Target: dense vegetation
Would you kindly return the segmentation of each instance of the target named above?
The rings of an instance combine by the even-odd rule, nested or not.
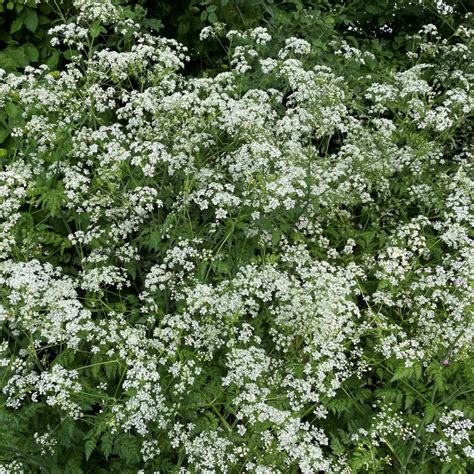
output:
[[[0,473],[359,473],[469,473],[474,471],[473,343],[473,197],[472,120],[473,110],[472,17],[463,1],[210,0],[204,1],[2,0],[0,28]]]

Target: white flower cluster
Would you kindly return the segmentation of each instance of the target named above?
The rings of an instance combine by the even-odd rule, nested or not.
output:
[[[331,404],[356,378],[360,388],[374,364],[426,368],[437,358],[466,359],[474,337],[472,317],[473,290],[471,153],[444,137],[472,114],[471,77],[460,70],[443,89],[435,86],[427,71],[442,79],[424,46],[423,61],[404,71],[394,72],[386,82],[371,83],[362,94],[369,104],[356,104],[345,80],[328,67],[305,62],[312,49],[304,39],[290,38],[279,52],[269,56],[266,47],[272,38],[264,28],[226,35],[237,44],[230,55],[232,70],[209,78],[189,78],[180,72],[187,59],[185,48],[173,41],[141,33],[123,19],[120,8],[110,1],[78,0],[79,21],[56,27],[52,32],[80,51],[61,74],[42,68],[27,70],[22,76],[1,73],[0,103],[15,102],[24,113],[12,135],[19,148],[0,175],[0,329],[8,335],[0,345],[3,391],[8,409],[41,402],[77,420],[98,407],[112,434],[131,433],[140,438],[142,467],[161,455],[158,436],[187,458],[181,472],[257,472],[348,472],[346,453],[332,451]],[[385,404],[353,438],[379,448],[393,436],[411,444],[417,432],[399,410]],[[445,414],[434,428],[442,437],[433,444],[433,453],[446,461],[451,445],[462,445],[465,458],[473,457],[466,435],[473,424],[456,411]],[[82,52],[92,19],[126,37],[129,48],[119,53],[105,48]],[[370,57],[342,43],[341,60],[362,62]],[[81,376],[106,375],[91,396]],[[34,438],[41,449],[54,443],[38,432]],[[438,53],[462,59],[463,48],[455,54],[444,45]],[[255,83],[255,73],[264,77],[261,89]],[[200,34],[203,39],[215,33],[209,27]],[[436,35],[427,27],[422,35]]]
[[[433,423],[426,426],[426,431],[440,438],[436,440],[432,440],[432,453],[443,461],[447,463],[451,461],[453,457],[459,460],[461,456],[454,451],[458,448],[461,448],[461,452],[467,459],[474,459],[474,451],[472,447],[472,430],[474,426],[474,422],[466,417],[462,411],[458,410],[444,412],[446,413],[439,417],[438,424]]]
[[[53,344],[63,344],[76,350],[81,340],[81,336],[94,327],[90,312],[84,309],[77,298],[77,294],[71,279],[61,275],[60,269],[54,268],[49,264],[42,265],[38,260],[17,263],[7,260],[0,263],[0,283],[6,292],[2,305],[3,321],[15,334],[27,330],[39,347],[42,343]]]
[[[50,454],[50,455],[54,454],[54,447],[57,443],[57,440],[48,432],[41,434],[37,433],[34,433],[34,438],[35,442],[39,445],[41,449],[40,451],[41,455],[46,455]]]

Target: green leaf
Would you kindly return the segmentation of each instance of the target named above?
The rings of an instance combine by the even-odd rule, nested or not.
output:
[[[12,118],[16,118],[20,113],[20,111],[18,107],[14,104],[10,102],[6,102],[8,103],[5,103],[5,110],[7,113],[8,117]]]
[[[35,10],[31,8],[27,7],[25,11],[25,18],[24,23],[28,30],[32,31],[30,32],[35,32],[38,26],[39,22],[37,14]]]
[[[73,49],[71,50],[64,51],[64,56],[66,59],[70,59],[74,56],[76,56],[78,55],[78,51]]]
[[[121,459],[125,460],[127,464],[135,464],[139,462],[141,457],[140,454],[136,439],[129,437],[123,436],[116,441],[116,448],[117,452]]]
[[[190,28],[190,22],[188,21],[181,21],[178,26],[178,34],[184,36],[182,35],[186,35],[189,32]]]
[[[12,23],[10,29],[10,34],[13,34],[21,29],[24,23],[24,19],[22,14],[21,16],[18,16]]]
[[[145,27],[152,29],[156,31],[160,31],[163,27],[163,23],[159,20],[154,18],[149,18],[151,19],[147,19],[143,20],[143,23]]]
[[[10,132],[10,130],[8,129],[0,129],[0,144],[4,142],[7,137],[9,136]]]
[[[118,365],[119,364],[113,363],[109,364],[104,364],[103,366],[106,374],[106,378],[109,380],[115,377],[117,373]]]
[[[94,355],[91,360],[90,363],[91,365],[92,366],[88,367],[88,372],[89,370],[92,376],[92,377],[97,378],[99,375],[101,366],[101,362],[103,361],[102,357],[98,355]]]
[[[365,8],[367,12],[373,14],[377,14],[385,10],[384,9],[384,8],[380,6],[375,5],[368,3]]]
[[[54,360],[55,364],[60,364],[60,365],[65,367],[70,366],[73,362],[75,358],[75,355],[73,351],[69,350],[63,350]]]
[[[406,394],[405,397],[405,402],[404,406],[405,410],[407,410],[411,408],[415,402],[416,401],[416,397],[414,395],[410,394]]]
[[[161,232],[157,230],[154,230],[150,232],[147,242],[147,247],[148,247],[155,252],[159,250],[161,242]]]
[[[446,382],[443,374],[441,370],[436,370],[433,374],[434,385],[438,391],[442,392],[446,390]]]
[[[135,280],[137,276],[137,266],[131,263],[126,265],[126,269],[131,277]]]
[[[101,23],[97,21],[92,24],[89,31],[92,38],[97,38],[100,34],[102,30]]]
[[[208,18],[211,23],[213,23],[217,22],[218,18],[216,14],[214,13],[209,13],[209,14]]]
[[[114,438],[110,433],[104,433],[101,438],[101,449],[106,459],[108,459],[108,458],[111,453],[113,448]]]
[[[345,450],[344,447],[338,438],[339,437],[333,436],[332,435],[331,445],[330,445],[332,450],[335,455],[341,455],[343,454]]]
[[[50,69],[54,69],[57,65],[59,61],[59,52],[55,50],[56,51],[53,51],[50,57],[46,62],[46,64]]]
[[[397,381],[403,379],[409,379],[415,375],[416,373],[415,369],[412,367],[405,367],[404,363],[402,363],[397,366],[393,376],[390,381],[391,382]]]
[[[84,448],[86,460],[90,460],[89,459],[96,446],[96,440],[94,439],[87,439],[85,443]]]
[[[427,405],[425,409],[424,417],[424,421],[425,423],[429,423],[438,415],[438,411],[435,405]]]
[[[26,55],[23,47],[17,47],[9,46],[0,53],[0,63],[3,68],[15,69],[16,68],[23,68],[29,64],[29,60]]]
[[[24,46],[25,53],[26,53],[30,61],[30,62],[34,62],[38,61],[39,57],[39,50],[34,46],[30,44],[28,44]]]
[[[81,474],[84,472],[81,467],[81,461],[77,458],[72,458],[67,461],[67,463],[65,467],[64,474]]]

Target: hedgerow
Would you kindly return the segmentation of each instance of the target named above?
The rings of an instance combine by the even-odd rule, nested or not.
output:
[[[240,473],[473,472],[473,341],[472,128],[472,32],[469,15],[448,37],[430,23],[405,40],[411,49],[393,67],[369,48],[357,48],[337,34],[325,47],[325,63],[306,39],[293,36],[283,39],[261,26],[233,31],[217,21],[201,30],[200,41],[224,46],[227,67],[213,74],[191,75],[185,69],[191,52],[176,40],[159,36],[128,8],[108,1],[78,0],[49,32],[51,43],[67,60],[61,70],[26,66],[21,73],[0,70],[0,103],[8,117],[0,162],[0,391],[0,472]]]

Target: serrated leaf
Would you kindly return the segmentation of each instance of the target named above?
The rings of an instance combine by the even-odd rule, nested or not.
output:
[[[403,379],[409,379],[415,375],[415,369],[412,367],[405,367],[403,363],[397,367],[394,373],[394,374],[390,380],[390,382],[392,382]]]
[[[108,459],[109,456],[112,452],[114,441],[114,436],[109,433],[104,433],[101,438],[101,449],[106,459]]]
[[[96,440],[94,439],[90,439],[86,440],[84,447],[85,456],[86,460],[90,460],[89,459],[96,446]]]
[[[407,410],[411,408],[415,402],[416,401],[416,397],[414,395],[410,394],[406,394],[405,396],[405,400],[404,404],[405,410]]]
[[[143,24],[148,28],[152,29],[156,31],[160,31],[163,27],[163,23],[160,20],[152,18],[151,19],[147,19],[143,20]]]
[[[429,423],[437,416],[438,412],[438,411],[435,405],[431,405],[431,404],[426,406],[424,416],[424,421],[425,423]]]
[[[117,373],[118,365],[115,363],[111,363],[113,364],[104,364],[103,366],[106,374],[106,378],[109,380],[113,378],[114,378]]]
[[[137,442],[134,438],[128,437],[120,437],[116,442],[116,450],[121,459],[125,460],[127,464],[134,464],[139,462],[141,457]]]
[[[100,364],[102,361],[102,357],[97,355],[94,355],[91,360],[91,365],[88,369],[90,372],[93,378],[98,378],[100,371],[101,366]]]
[[[84,472],[81,467],[81,460],[77,457],[68,460],[67,462],[64,470],[64,474],[81,474]]]
[[[444,391],[446,387],[445,379],[441,371],[437,371],[433,373],[434,384],[437,390],[440,391]]]
[[[335,455],[339,455],[343,454],[345,450],[344,447],[338,437],[334,436],[333,436],[331,441],[331,445],[330,445],[332,450]]]

